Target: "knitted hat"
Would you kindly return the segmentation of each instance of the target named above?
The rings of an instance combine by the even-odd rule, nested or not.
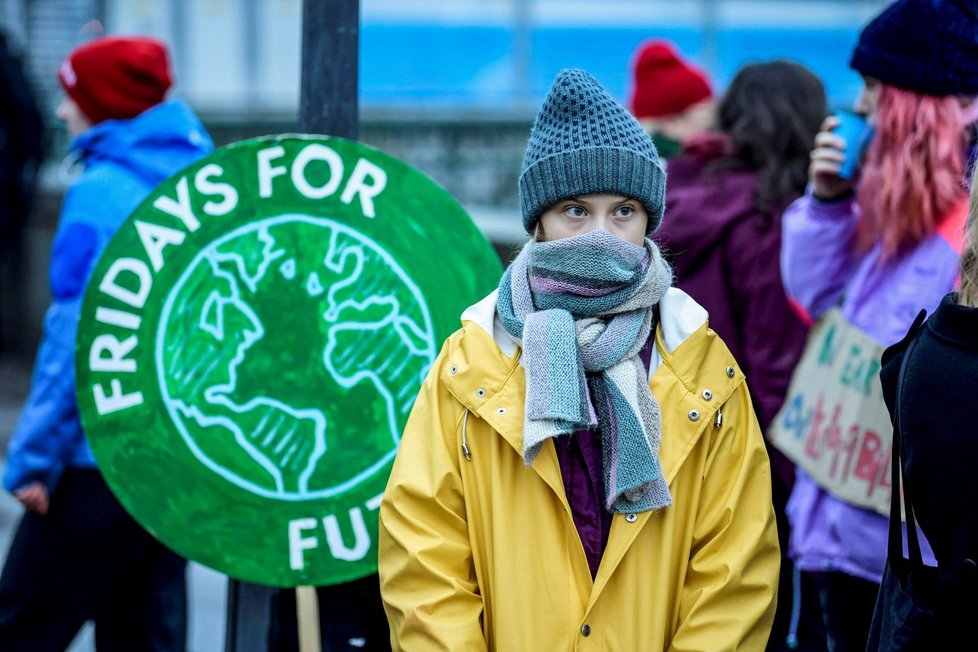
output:
[[[74,50],[61,65],[58,75],[65,92],[78,106],[84,115],[96,124],[105,120],[131,118],[162,102],[171,84],[171,75],[166,46],[158,40],[141,37],[108,37],[95,40]]]
[[[978,11],[975,0],[898,0],[890,5],[864,28],[849,65],[862,74],[876,78],[887,84],[935,96],[978,94]]]
[[[541,213],[557,202],[573,197],[601,193],[613,193],[636,198],[643,203],[649,215],[649,233],[661,222],[664,205],[665,174],[652,141],[633,116],[604,89],[594,77],[580,69],[568,69],[558,74],[534,122],[519,179],[519,192],[524,226],[528,233],[532,231]]]
[[[679,114],[688,107],[713,97],[709,81],[703,72],[684,61],[670,43],[663,41],[649,41],[642,45],[633,60],[633,90],[630,101],[630,109],[637,118],[654,118]]]

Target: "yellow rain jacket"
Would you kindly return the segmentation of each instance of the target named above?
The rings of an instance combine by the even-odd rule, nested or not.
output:
[[[495,294],[465,312],[461,329],[449,338],[423,386],[406,427],[380,511],[379,570],[394,650],[487,650],[545,652],[565,650],[711,652],[765,649],[774,614],[780,557],[771,498],[770,466],[743,376],[725,345],[707,326],[705,311],[679,290],[670,289],[662,301],[650,371],[651,388],[662,409],[661,463],[674,504],[658,512],[615,515],[597,575],[593,581],[565,494],[554,444],[549,440],[529,469],[522,459],[525,381],[517,347],[495,318]]]

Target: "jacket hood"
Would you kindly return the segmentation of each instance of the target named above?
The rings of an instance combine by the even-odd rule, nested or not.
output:
[[[178,170],[207,154],[213,149],[213,143],[198,118],[183,100],[171,100],[155,106],[129,120],[109,120],[98,124],[76,137],[69,148],[88,164],[96,162],[113,162],[125,168],[152,186],[157,185]]]
[[[674,352],[695,333],[708,324],[708,312],[686,293],[676,288],[669,288],[659,303],[659,319],[657,336],[662,346],[653,348],[649,371],[650,378],[663,362],[663,352],[670,354]],[[508,375],[508,371],[518,360],[519,344],[505,329],[499,321],[496,311],[498,294],[498,289],[469,308],[461,316],[463,332],[478,331],[491,337],[502,355],[494,356],[479,355],[474,350],[471,359],[480,369],[480,373],[492,371],[499,374]],[[496,370],[489,367],[501,367]]]
[[[703,427],[680,428],[678,424],[714,424],[721,406],[745,379],[726,346],[709,328],[707,312],[681,290],[670,288],[659,303],[659,320],[649,368],[649,379],[663,412],[663,419],[669,422],[670,444],[660,455],[664,476],[669,481],[675,475],[693,441],[705,431]],[[447,358],[439,378],[451,395],[469,412],[485,421],[521,455],[524,421],[525,373],[519,361],[520,349],[496,319],[496,291],[463,313],[461,329],[448,339],[444,354]],[[550,470],[557,475],[550,480],[559,484],[559,474],[554,467]],[[532,467],[539,468],[542,463],[539,456]]]

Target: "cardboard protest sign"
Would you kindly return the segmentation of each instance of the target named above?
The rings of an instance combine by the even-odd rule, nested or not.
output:
[[[221,149],[160,185],[120,228],[95,269],[85,296],[77,343],[77,393],[82,423],[103,475],[124,506],[147,529],[179,553],[242,580],[280,586],[336,584],[375,572],[377,511],[401,434],[414,399],[445,338],[458,327],[462,310],[495,289],[502,270],[496,254],[459,205],[426,176],[380,151],[343,139],[285,136],[246,141]]]
[[[768,436],[776,447],[808,473],[821,486],[839,498],[854,505],[888,514],[890,505],[890,457],[892,437],[892,425],[884,403],[879,378],[880,358],[884,348],[845,320],[838,309],[834,309],[826,314],[811,333],[803,356],[794,373],[784,406],[773,422]]]

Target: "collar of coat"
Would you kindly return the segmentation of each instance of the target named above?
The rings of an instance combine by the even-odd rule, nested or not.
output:
[[[650,382],[663,413],[663,439],[659,458],[667,482],[671,482],[692,447],[708,428],[721,428],[723,418],[718,416],[723,404],[744,378],[728,349],[709,327],[707,311],[681,290],[670,288],[659,304],[660,319],[656,329],[656,346],[653,350],[650,365]],[[522,455],[522,434],[524,421],[525,375],[519,362],[520,348],[499,322],[496,312],[497,293],[494,292],[462,314],[462,329],[448,341],[448,363],[444,367],[441,380],[450,393],[468,410],[483,419]],[[541,463],[542,454],[532,467]]]

